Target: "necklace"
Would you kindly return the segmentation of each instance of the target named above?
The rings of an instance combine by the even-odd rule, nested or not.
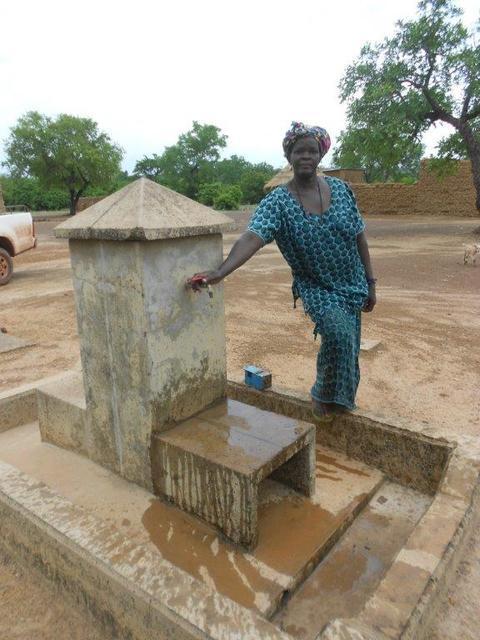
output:
[[[305,212],[310,214],[304,205],[301,197],[299,188],[295,178],[294,176],[293,181],[293,182],[295,186],[295,190],[296,192],[301,205]],[[317,177],[316,183],[320,201],[320,214],[323,214],[323,200],[321,192],[320,183]]]

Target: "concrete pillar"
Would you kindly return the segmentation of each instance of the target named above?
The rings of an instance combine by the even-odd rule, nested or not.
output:
[[[152,488],[150,450],[152,433],[157,433],[194,414],[225,394],[226,370],[223,285],[215,286],[213,299],[203,292],[197,294],[185,287],[186,278],[196,272],[216,268],[222,260],[222,232],[232,224],[228,218],[143,177],[56,228],[56,237],[69,238],[86,402],[85,436],[87,455],[94,460],[113,469],[123,476],[148,488]]]

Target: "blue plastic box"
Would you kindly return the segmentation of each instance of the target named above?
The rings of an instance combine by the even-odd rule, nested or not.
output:
[[[268,371],[260,368],[253,365],[248,365],[244,367],[245,375],[245,384],[259,390],[263,390],[271,387],[272,379],[272,374]]]

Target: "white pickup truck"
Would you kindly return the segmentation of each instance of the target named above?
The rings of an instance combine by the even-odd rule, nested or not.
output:
[[[0,286],[7,284],[11,277],[13,272],[13,257],[35,247],[36,243],[34,224],[30,212],[16,212],[12,213],[8,212],[0,213]]]

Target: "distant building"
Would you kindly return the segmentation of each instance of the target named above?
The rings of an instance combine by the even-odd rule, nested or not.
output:
[[[328,168],[319,167],[316,174],[336,177],[350,183],[366,183],[365,171],[362,169]],[[264,191],[268,192],[276,187],[286,183],[293,178],[293,171],[288,165],[279,172],[269,181],[264,186]]]

